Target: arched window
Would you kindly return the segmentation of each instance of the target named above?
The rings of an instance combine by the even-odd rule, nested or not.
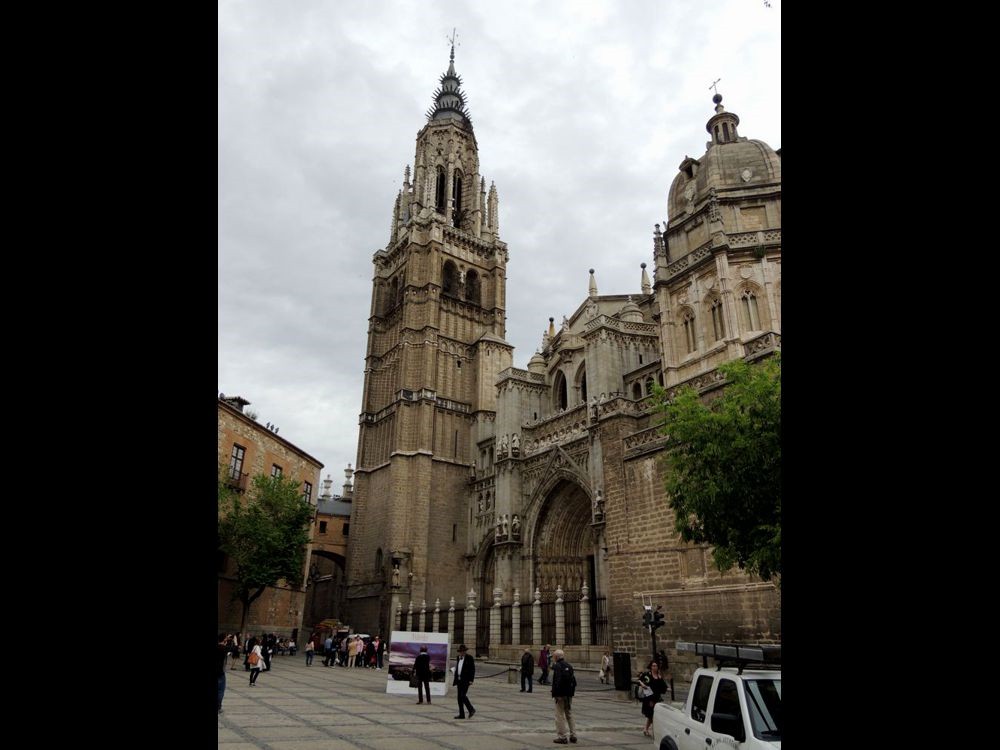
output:
[[[438,165],[437,170],[435,200],[436,210],[440,213],[445,213],[446,187],[446,174],[444,168]]]
[[[664,378],[662,370],[658,375],[658,381],[661,388],[664,387]]]
[[[462,185],[463,181],[461,172],[456,170],[453,176],[452,194],[453,204],[452,224],[457,227],[461,227],[462,221],[464,218],[464,213],[462,207]]]
[[[741,298],[744,316],[748,330],[754,331],[761,330],[759,315],[756,297],[754,293],[751,289],[745,289],[742,294]]]
[[[584,371],[582,376],[580,380],[580,386],[581,398],[582,402],[587,403],[587,381],[586,372]]]
[[[553,406],[557,409],[566,410],[568,403],[566,378],[560,370],[556,375],[553,392]]]
[[[383,552],[381,548],[378,548],[376,553],[375,562],[375,569],[377,573],[382,572],[383,562]]]
[[[442,289],[443,293],[453,296],[457,294],[458,288],[458,272],[454,263],[450,259],[444,263],[442,277]]]
[[[480,304],[480,280],[476,270],[469,270],[466,275],[465,294],[467,300],[476,304]]]
[[[729,128],[728,123],[723,123],[723,127],[724,141],[727,142],[729,141]]]
[[[390,283],[386,300],[386,313],[396,307],[399,288],[399,282],[397,277],[394,277]]]
[[[405,278],[402,272],[398,277],[398,286],[396,287],[396,291],[395,304],[399,305],[403,301],[405,282]]]
[[[645,384],[645,391],[647,395],[651,394],[654,385],[654,381],[651,375],[646,379]]]
[[[693,311],[687,310],[682,314],[683,326],[687,353],[693,353],[697,348],[695,322],[695,317]]]
[[[642,388],[640,382],[636,381],[633,385],[632,390],[632,396],[634,400],[640,400],[642,397]]]
[[[710,309],[714,336],[714,340],[718,341],[724,338],[725,334],[722,300],[716,297],[710,304]]]

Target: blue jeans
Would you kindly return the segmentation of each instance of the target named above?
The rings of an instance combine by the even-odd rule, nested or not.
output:
[[[226,678],[224,672],[219,675],[218,680],[218,704],[217,708],[221,713],[223,700],[226,684]]]
[[[306,652],[306,665],[308,666],[312,664],[314,657],[314,651],[311,650]]]

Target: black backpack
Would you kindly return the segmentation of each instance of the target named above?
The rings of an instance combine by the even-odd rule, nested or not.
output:
[[[566,687],[566,694],[569,696],[574,696],[577,684],[573,668],[569,663],[564,660],[562,662],[565,666],[563,670],[562,679]]]

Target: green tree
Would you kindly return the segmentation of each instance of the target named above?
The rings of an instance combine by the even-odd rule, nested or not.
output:
[[[315,509],[304,499],[298,482],[289,478],[259,475],[254,478],[245,498],[229,489],[220,478],[218,494],[218,528],[219,546],[236,564],[233,598],[243,603],[240,632],[245,632],[250,606],[269,586],[277,585],[283,578],[296,586],[303,575],[305,548],[309,538],[308,525]]]
[[[713,560],[723,573],[735,565],[768,581],[774,576],[780,586],[781,566],[781,371],[780,352],[754,366],[740,359],[718,367],[728,381],[721,395],[705,403],[691,387],[681,388],[671,402],[666,401],[664,389],[656,389],[665,418],[663,432],[669,436],[667,489],[676,518],[676,527],[685,541],[714,545]]]

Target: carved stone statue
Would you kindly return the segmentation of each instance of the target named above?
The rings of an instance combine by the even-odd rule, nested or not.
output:
[[[512,538],[516,539],[520,539],[520,522],[518,514],[514,514],[511,523]]]
[[[511,453],[514,457],[519,456],[520,450],[520,446],[519,435],[515,433],[511,435]]]
[[[495,539],[499,541],[502,537],[502,519],[498,514],[496,524]]]
[[[392,578],[392,588],[398,588],[400,584],[400,570],[398,565],[393,567]]]
[[[478,497],[478,512],[482,514],[483,508],[483,499],[481,493]]]
[[[604,502],[602,492],[602,490],[598,489],[594,502],[593,512],[595,521],[599,522],[604,520]]]
[[[503,457],[507,455],[508,445],[508,440],[507,435],[504,435],[500,438],[497,451],[498,457]]]

